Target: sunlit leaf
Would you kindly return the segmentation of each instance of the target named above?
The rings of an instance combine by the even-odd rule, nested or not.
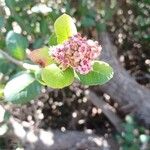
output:
[[[62,15],[55,21],[54,26],[55,31],[57,38],[58,45],[60,43],[62,43],[68,39],[70,37],[76,34],[77,34],[77,30],[73,20],[69,15],[65,14]]]
[[[56,64],[52,64],[46,67],[42,70],[42,79],[46,84],[48,86],[54,88],[63,88],[70,85],[74,80],[74,73],[72,69],[70,68],[69,68],[64,71],[62,71]]]
[[[80,75],[82,74],[77,73],[77,77],[80,81],[82,83],[85,85],[99,85],[97,84],[101,85],[109,81],[113,76],[113,71],[112,67],[108,64],[102,61],[94,61],[93,64],[93,71],[92,71],[85,75]]]
[[[24,74],[19,75],[11,80],[7,83],[4,89],[4,96],[6,101],[16,104],[23,104],[28,102],[37,97],[40,93],[41,87],[39,83],[34,79],[32,75],[27,73],[22,73]]]

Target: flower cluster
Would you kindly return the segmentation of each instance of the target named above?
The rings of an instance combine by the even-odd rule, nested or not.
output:
[[[81,74],[85,74],[89,73],[92,69],[92,60],[96,59],[99,55],[101,51],[102,47],[99,45],[97,41],[89,40],[88,40],[84,37],[80,36],[82,35],[78,33],[77,35],[70,37],[68,41],[64,42],[63,45],[59,45],[55,47],[52,48],[51,52],[52,56],[57,63],[59,64],[62,69],[67,69],[65,68],[71,67]]]

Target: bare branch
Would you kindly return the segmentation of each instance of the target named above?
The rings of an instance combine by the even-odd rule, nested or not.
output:
[[[21,67],[27,70],[36,70],[40,69],[38,65],[34,65],[26,63],[23,62],[16,59],[12,57],[2,50],[0,48],[0,54],[2,54],[8,61],[14,63],[12,64],[16,64],[16,65]]]

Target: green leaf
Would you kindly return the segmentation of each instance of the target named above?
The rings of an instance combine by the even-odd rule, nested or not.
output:
[[[81,21],[81,25],[84,27],[90,27],[95,26],[96,22],[93,18],[86,16],[88,17],[83,17],[83,19]]]
[[[129,143],[133,143],[134,139],[135,138],[133,133],[130,132],[130,133],[124,135],[124,137],[125,141]]]
[[[1,36],[0,45],[0,49],[4,49],[5,45],[5,38],[4,40]]]
[[[14,6],[16,2],[11,0],[5,0],[5,2],[7,6],[8,7],[12,9]]]
[[[41,70],[37,70],[36,72],[35,70],[35,74],[34,72],[36,80],[41,84],[44,85],[46,85],[44,81],[42,80],[41,73],[42,71]]]
[[[57,45],[57,38],[55,33],[54,33],[50,36],[49,43],[47,43],[51,46],[53,46]]]
[[[10,75],[16,68],[17,67],[13,64],[11,63],[7,63],[9,62],[1,55],[0,56],[0,73],[2,73],[6,75]]]
[[[112,67],[108,64],[102,61],[94,61],[93,64],[93,71],[92,71],[85,75],[80,75],[82,74],[77,73],[77,77],[80,81],[82,83],[85,85],[99,85],[97,84],[101,85],[104,84],[110,80],[113,76],[113,71]]]
[[[16,104],[23,104],[28,102],[37,97],[40,93],[41,87],[39,83],[33,78],[31,74],[25,73],[22,74],[14,78],[7,83],[4,89],[4,96],[6,101]]]
[[[67,40],[68,40],[68,38],[72,36],[77,34],[77,30],[73,20],[69,15],[65,14],[62,15],[56,20],[54,24],[54,28],[57,38],[57,40],[58,44],[62,43]]]
[[[16,58],[17,59],[21,60],[25,59],[26,54],[25,51],[28,46],[28,42],[26,38],[19,34],[12,31],[10,31],[7,33],[6,40],[6,47],[10,55]]]
[[[72,69],[70,68],[69,68],[64,71],[62,71],[56,64],[52,64],[46,67],[42,70],[42,79],[46,84],[48,86],[54,88],[63,88],[72,84],[74,80],[74,73]]]
[[[49,54],[48,51],[49,53],[49,48],[45,46],[45,47],[32,51],[28,56],[33,62],[38,64],[42,66],[43,67],[47,66],[48,65],[53,63],[53,59],[52,58]]]
[[[4,25],[4,19],[1,15],[0,17],[0,27],[1,29]]]
[[[49,34],[49,31],[48,24],[45,18],[42,18],[40,24],[40,30],[43,35]]]
[[[34,41],[33,45],[33,49],[37,49],[43,47],[44,43],[45,42],[43,38],[38,38]]]

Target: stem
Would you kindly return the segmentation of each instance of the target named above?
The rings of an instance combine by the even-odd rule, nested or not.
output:
[[[0,52],[8,61],[13,63],[16,64],[16,65],[21,67],[27,70],[30,70],[35,71],[40,69],[38,65],[34,65],[27,63],[25,63],[16,59],[12,57],[2,50],[0,48]]]

